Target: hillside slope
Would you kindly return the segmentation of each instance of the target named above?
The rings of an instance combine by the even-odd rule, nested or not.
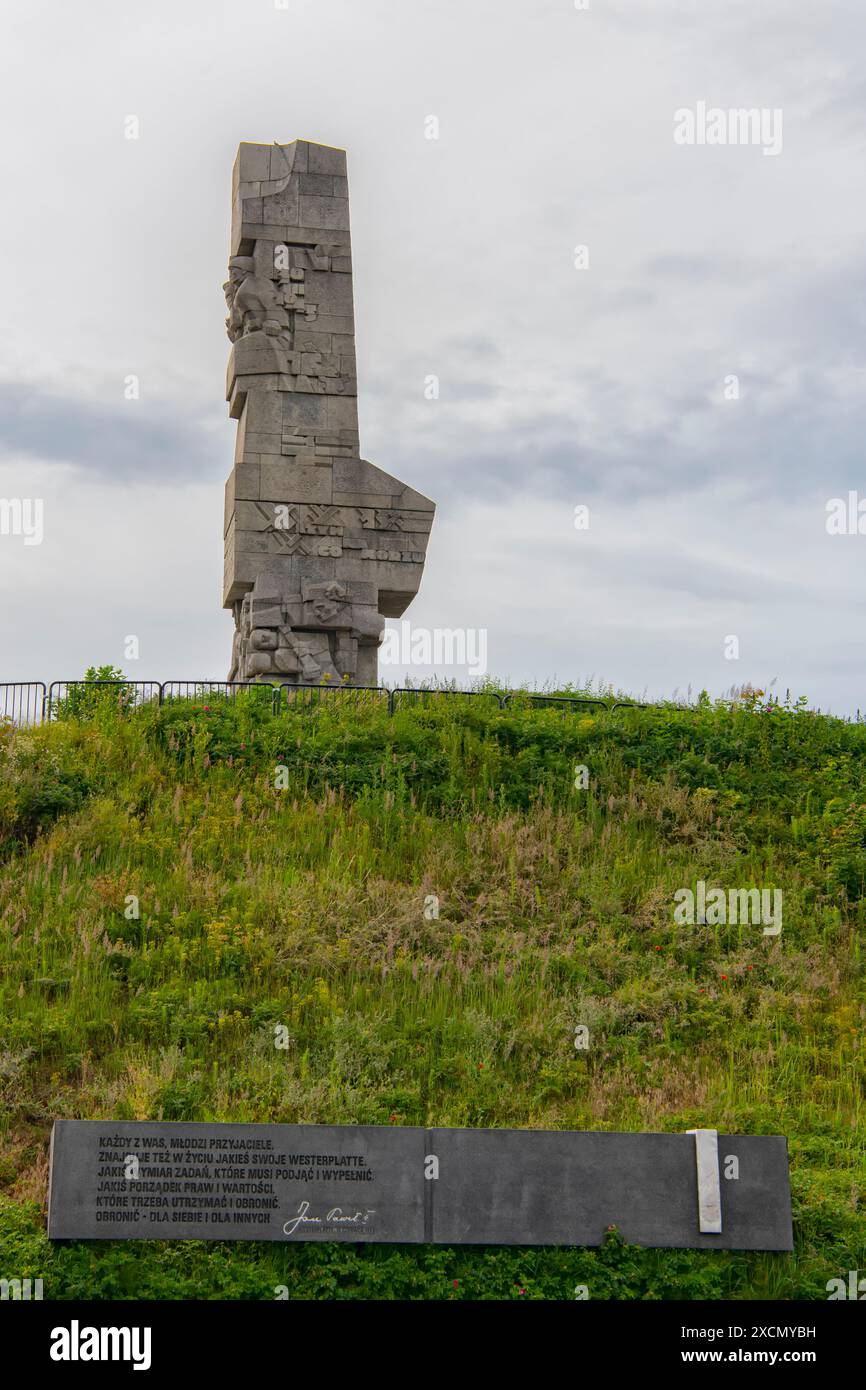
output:
[[[862,944],[866,875],[866,728],[791,708],[700,704],[696,709],[571,713],[441,696],[395,713],[341,699],[276,715],[257,700],[210,698],[120,714],[98,705],[38,729],[0,734],[0,1104],[0,1276],[43,1278],[46,1298],[273,1298],[277,1285],[296,1298],[570,1298],[585,1283],[591,1298],[826,1298],[826,1281],[866,1267]],[[50,1245],[44,1235],[48,1137],[54,1117],[485,1126],[786,1133],[790,1144],[796,1247],[794,1256],[639,1250],[613,1236],[601,1250],[106,1242]],[[673,895],[702,879],[715,886],[781,888],[785,926],[775,938],[755,926],[677,925]],[[274,1047],[276,1024],[287,1025],[289,1048]],[[574,1048],[577,1026],[589,1029],[588,1050]]]

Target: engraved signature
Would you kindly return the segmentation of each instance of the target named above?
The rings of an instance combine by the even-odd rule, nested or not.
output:
[[[352,1215],[344,1214],[342,1208],[338,1207],[331,1208],[324,1217],[320,1216],[309,1215],[310,1205],[309,1201],[303,1200],[299,1206],[297,1215],[289,1219],[283,1226],[283,1232],[287,1235],[293,1235],[301,1226],[312,1225],[337,1224],[348,1226],[362,1226],[366,1224],[371,1216],[375,1214],[375,1209],[357,1210]]]

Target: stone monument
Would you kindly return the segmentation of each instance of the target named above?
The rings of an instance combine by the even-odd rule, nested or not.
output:
[[[298,140],[286,145],[241,143],[233,169],[231,255],[225,289],[231,350],[227,378],[227,400],[238,426],[234,468],[226,485],[224,605],[234,612],[235,630],[230,680],[312,684],[324,681],[375,686],[385,617],[400,618],[419,588],[435,506],[430,500],[360,457],[346,153],[342,150]]]

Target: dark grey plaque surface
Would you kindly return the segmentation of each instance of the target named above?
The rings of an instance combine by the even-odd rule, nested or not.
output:
[[[368,1127],[56,1121],[52,1137],[48,1235],[53,1239],[327,1240],[456,1244],[599,1245],[614,1225],[628,1242],[647,1246],[771,1250],[791,1250],[792,1234],[786,1139],[779,1137],[717,1137],[722,1232],[704,1235],[700,1230],[696,1143],[694,1135]]]
[[[48,1236],[53,1239],[166,1238],[216,1240],[422,1241],[424,1237],[423,1130],[410,1128],[83,1121],[55,1121],[52,1137]],[[138,1159],[138,1178],[127,1177],[131,1159]]]
[[[616,1226],[627,1242],[645,1246],[772,1250],[793,1249],[787,1147],[784,1137],[718,1137],[722,1220],[722,1233],[704,1236],[699,1229],[695,1138],[689,1134],[662,1134],[438,1129],[431,1131],[432,1152],[438,1156],[441,1176],[434,1195],[434,1223],[437,1242],[460,1243],[600,1245],[609,1226]],[[738,1159],[738,1177],[727,1179],[723,1175],[730,1155]]]

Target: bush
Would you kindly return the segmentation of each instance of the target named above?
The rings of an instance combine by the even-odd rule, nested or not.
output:
[[[82,721],[95,719],[102,715],[128,712],[135,703],[136,686],[126,682],[123,671],[108,664],[98,667],[88,667],[82,682],[68,684],[65,695],[54,701],[51,713],[54,719],[66,719]]]
[[[88,780],[81,767],[64,762],[61,752],[45,745],[39,732],[5,732],[0,739],[0,850],[12,844],[29,840],[61,816],[77,810],[85,801],[89,792]]]

